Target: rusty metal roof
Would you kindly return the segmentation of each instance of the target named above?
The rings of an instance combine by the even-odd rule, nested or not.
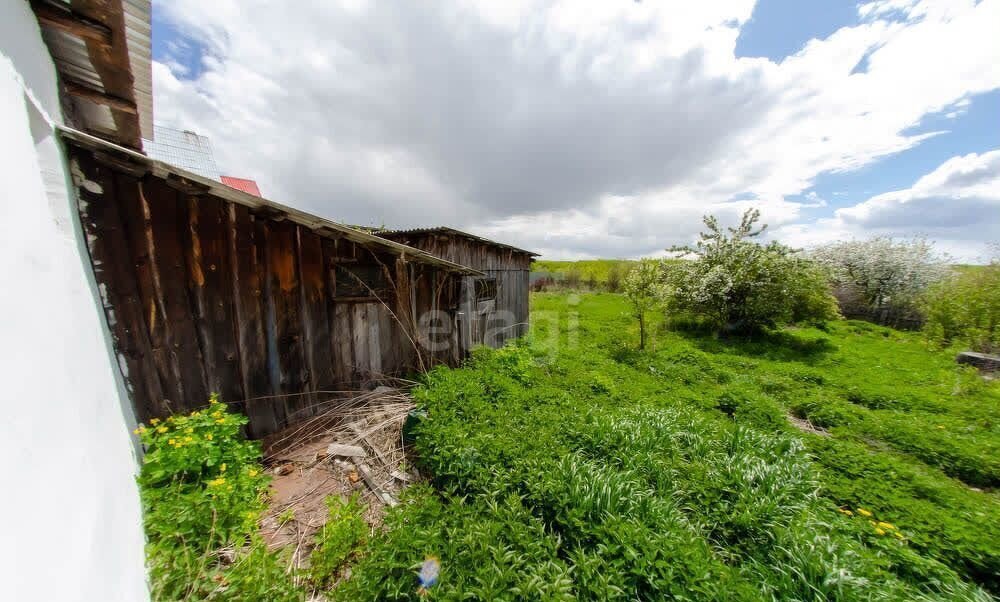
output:
[[[104,94],[134,106],[125,110],[71,93],[67,95],[71,109],[69,117],[79,128],[139,149],[142,137],[152,138],[153,107],[151,61],[151,0],[31,0],[32,7],[38,17],[43,39],[48,48],[64,86],[74,83],[98,94]],[[100,32],[101,28],[111,41],[110,45],[105,45],[74,32],[70,27],[56,25],[52,15],[62,16],[64,22],[76,20],[84,24],[81,29]]]
[[[432,234],[436,234],[456,236],[465,238],[479,242],[483,244],[511,250],[515,252],[523,253],[535,258],[540,255],[534,252],[458,230],[454,228],[443,226],[434,227],[418,228],[402,230],[384,230],[375,232],[378,236],[391,239]]]
[[[261,197],[262,195],[257,184],[254,180],[221,175],[220,178],[223,183],[231,187],[256,196]]]
[[[185,170],[165,162],[153,159],[143,154],[71,128],[56,126],[62,137],[68,143],[78,147],[116,157],[118,162],[127,163],[135,167],[144,167],[155,177],[181,179],[205,188],[208,194],[258,210],[266,208],[273,214],[311,229],[321,236],[335,236],[365,245],[377,246],[388,252],[404,256],[414,261],[435,265],[450,271],[483,276],[479,270],[443,259],[424,251],[292,208],[267,199],[238,190],[220,182]]]

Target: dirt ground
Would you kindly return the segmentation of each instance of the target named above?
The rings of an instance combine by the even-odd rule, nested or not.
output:
[[[361,403],[346,408],[340,408],[312,419],[313,424],[300,425],[265,441],[265,462],[272,477],[268,510],[261,524],[261,533],[271,549],[286,548],[293,550],[292,563],[298,568],[306,564],[316,532],[326,523],[328,512],[325,501],[328,496],[341,496],[345,499],[357,492],[366,508],[365,518],[374,534],[382,525],[387,503],[394,503],[404,486],[420,478],[408,458],[402,439],[402,425],[412,405],[407,396],[396,390],[366,393]],[[358,446],[366,451],[365,457],[333,457],[326,453],[331,443]],[[365,479],[363,473],[366,468],[369,479]]]

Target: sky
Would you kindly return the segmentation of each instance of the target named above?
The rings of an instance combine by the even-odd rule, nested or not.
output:
[[[399,228],[445,224],[536,251],[550,259],[658,256],[697,237],[705,213],[733,223],[750,206],[761,209],[768,237],[799,248],[870,236],[925,237],[958,261],[985,261],[1000,233],[1000,0],[756,1],[511,0],[393,3],[347,0],[294,4],[244,0],[174,0],[153,2],[154,111],[156,122],[208,135],[223,173],[256,179],[266,197],[343,223]]]

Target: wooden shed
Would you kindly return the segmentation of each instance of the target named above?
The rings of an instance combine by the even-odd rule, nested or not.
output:
[[[462,348],[468,350],[476,345],[501,346],[506,340],[521,336],[527,332],[529,313],[529,280],[530,264],[539,254],[448,227],[435,227],[409,230],[383,231],[376,233],[381,237],[426,251],[437,257],[480,270],[482,275],[468,274],[463,277],[460,295],[461,300],[458,317]]]
[[[300,212],[82,133],[63,130],[79,204],[79,215],[122,373],[140,421],[199,408],[216,392],[250,417],[251,435],[260,437],[313,414],[318,400],[326,393],[424,369],[438,363],[457,364],[466,352],[456,328],[464,278],[484,276],[482,272],[415,248]]]

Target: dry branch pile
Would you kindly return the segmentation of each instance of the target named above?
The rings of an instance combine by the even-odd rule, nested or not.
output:
[[[290,546],[294,549],[293,566],[300,567],[308,555],[314,535],[328,516],[324,499],[332,495],[348,496],[357,490],[367,507],[366,518],[373,530],[381,525],[385,505],[395,505],[400,490],[408,483],[419,478],[408,457],[402,434],[402,426],[414,405],[407,390],[413,383],[398,380],[395,387],[380,386],[370,391],[339,392],[317,405],[317,414],[271,436],[265,442],[265,462],[273,474],[270,508],[262,524],[262,532],[272,548]],[[331,448],[342,455],[330,454]]]

